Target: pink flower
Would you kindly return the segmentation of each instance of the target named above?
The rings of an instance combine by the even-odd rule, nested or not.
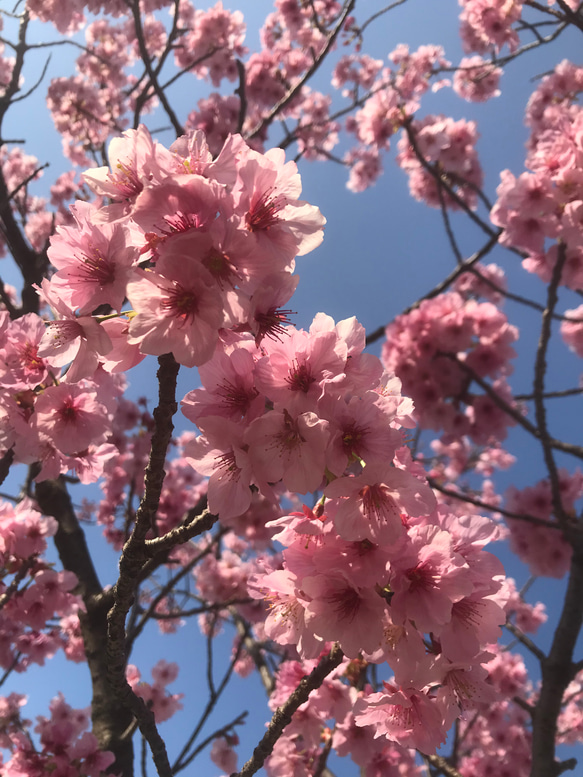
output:
[[[347,401],[341,397],[320,402],[320,412],[327,417],[334,430],[327,456],[328,467],[334,474],[341,476],[349,465],[357,461],[364,461],[368,465],[382,465],[392,458],[396,449],[402,445],[403,437],[400,431],[392,427],[394,413],[385,412],[389,410],[388,402],[383,410],[379,405],[379,395],[375,392],[369,391],[359,396],[353,396]]]
[[[454,76],[453,89],[462,98],[472,102],[484,102],[493,97],[499,96],[498,86],[502,70],[490,64],[479,56],[474,56],[469,58],[463,58]]]
[[[252,476],[252,470],[247,446],[243,440],[244,429],[233,422],[218,416],[210,416],[205,419],[205,431],[207,438],[199,437],[186,445],[184,449],[184,455],[188,462],[200,473],[209,476],[208,497],[209,509],[223,519],[227,519],[239,516],[249,508],[252,494],[250,488]]]
[[[91,444],[98,444],[105,441],[111,430],[111,417],[106,407],[96,398],[94,389],[84,388],[77,384],[61,384],[57,386],[49,386],[36,400],[34,417],[37,429],[49,438],[62,453],[71,454],[84,450]]]
[[[347,355],[346,345],[339,339],[335,332],[311,333],[289,328],[288,335],[283,341],[269,344],[266,356],[258,361],[255,369],[256,383],[260,391],[272,399],[276,408],[284,406],[291,412],[315,410],[318,399],[322,397],[327,386],[344,378],[344,367]]]
[[[391,602],[391,616],[396,623],[403,623],[407,620],[413,621],[418,629],[424,632],[434,632],[438,634],[443,626],[451,620],[453,604],[472,593],[473,585],[470,570],[462,557],[453,550],[451,535],[435,526],[426,525],[410,528],[411,546],[409,550],[393,560],[390,581],[391,589],[394,593]]]
[[[415,748],[426,754],[433,754],[440,745],[445,743],[447,726],[442,710],[438,702],[423,692],[410,688],[397,688],[385,682],[385,692],[372,693],[357,701],[354,708],[354,713],[357,725],[365,726],[370,725],[375,727],[375,737],[385,736],[389,739],[407,747]]]
[[[150,133],[144,125],[140,125],[137,130],[129,129],[122,133],[122,137],[111,139],[108,151],[111,170],[106,166],[84,172],[83,177],[86,182],[96,193],[114,200],[133,203],[145,186],[155,181],[159,181],[166,175],[165,170],[171,171],[174,167],[174,161],[170,152],[151,138]],[[115,213],[121,215],[124,211],[117,209]]]
[[[164,273],[142,272],[140,279],[128,284],[127,295],[137,315],[131,319],[128,344],[138,344],[142,352],[157,355],[172,352],[178,362],[188,367],[203,364],[211,358],[218,338],[218,330],[222,324],[224,315],[221,297],[208,272],[188,254],[165,254],[157,267]]]
[[[138,258],[138,250],[130,245],[126,231],[120,224],[95,224],[97,208],[79,200],[71,209],[77,223],[76,227],[59,227],[52,239],[47,255],[58,271],[51,277],[51,287],[70,308],[79,310],[81,314],[90,313],[102,304],[110,305],[114,310],[120,311],[125,298],[126,284],[131,276],[131,269]]]
[[[306,658],[313,658],[318,656],[322,648],[322,641],[306,623],[306,608],[309,598],[297,588],[297,578],[287,570],[277,570],[265,575],[253,575],[249,578],[248,585],[249,595],[255,598],[265,599],[269,608],[269,612],[265,620],[265,632],[269,638],[280,644],[291,644],[296,645],[300,655]]]
[[[402,513],[413,516],[427,515],[435,509],[435,497],[427,484],[399,468],[367,465],[361,474],[355,477],[345,477],[334,480],[325,489],[326,496],[339,501],[333,511],[335,527],[342,538],[349,540],[361,540],[367,538],[379,544],[390,545],[396,542],[401,536],[403,529]]]
[[[118,373],[127,371],[138,364],[145,358],[145,354],[140,352],[138,345],[128,343],[130,321],[125,318],[111,318],[103,321],[101,325],[110,339],[112,346],[105,356],[100,359],[103,369],[111,373]]]
[[[583,304],[575,309],[565,311],[565,319],[561,324],[560,330],[561,336],[570,349],[575,352],[578,356],[583,357]]]
[[[0,352],[0,371],[2,378],[2,383],[6,386],[10,386],[11,390],[33,388],[47,381],[52,364],[49,360],[41,358],[38,354],[38,349],[45,332],[45,326],[42,320],[36,314],[27,314],[12,322],[4,334],[4,344]]]
[[[258,251],[270,255],[277,264],[274,269],[293,269],[294,256],[303,255],[313,250],[322,242],[325,219],[317,208],[297,199],[301,191],[301,183],[296,164],[292,162],[285,163],[285,152],[278,148],[272,148],[263,155],[248,149],[247,158],[239,170],[242,187],[235,190],[236,212],[240,214],[245,227],[254,237]]]
[[[208,416],[221,416],[237,422],[244,418],[247,423],[262,414],[265,408],[265,397],[259,393],[255,386],[254,373],[256,355],[252,340],[244,340],[227,351],[217,348],[211,360],[199,368],[200,377],[204,388],[191,391],[184,397],[181,404],[184,415],[195,423],[204,431],[204,419]]]
[[[374,653],[381,645],[383,634],[383,615],[386,609],[386,603],[374,588],[361,587],[348,578],[341,569],[330,566],[318,575],[304,578],[301,582],[301,591],[310,598],[306,608],[306,620],[309,628],[318,636],[327,641],[338,641],[345,654],[350,658],[357,658],[361,652]]]
[[[77,760],[81,760],[83,773],[90,777],[100,777],[115,760],[115,753],[108,751],[100,751],[97,739],[91,732],[84,732],[76,743],[75,742],[70,750],[70,758],[72,761]]]
[[[99,364],[99,355],[107,354],[112,347],[109,338],[96,319],[89,316],[76,316],[71,308],[55,294],[48,280],[44,279],[39,293],[62,318],[49,322],[47,329],[39,344],[37,353],[40,357],[49,359],[54,366],[64,366],[70,362],[66,380],[75,383],[83,378],[92,378]]]
[[[217,737],[213,742],[210,755],[211,760],[226,774],[230,774],[236,772],[237,760],[237,755],[232,746],[234,737]]]
[[[375,738],[383,736],[406,747],[412,747],[428,754],[435,753],[436,749],[445,742],[447,728],[440,705],[426,694],[414,689],[397,688],[384,682],[385,692],[372,693],[357,701],[353,708],[357,726],[375,726]]]
[[[148,187],[139,194],[132,210],[132,218],[144,232],[148,247],[152,247],[155,259],[160,247],[174,236],[211,226],[219,211],[223,214],[232,208],[225,191],[220,185],[199,175],[182,174],[169,177],[160,184]]]
[[[245,437],[248,447],[255,478],[260,482],[274,483],[282,480],[287,489],[300,493],[314,491],[321,485],[325,469],[325,451],[329,436],[328,423],[320,419],[313,412],[306,412],[294,417],[286,410],[282,412],[273,410],[252,422]]]

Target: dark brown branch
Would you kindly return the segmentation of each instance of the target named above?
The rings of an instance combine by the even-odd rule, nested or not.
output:
[[[461,492],[457,492],[440,485],[434,478],[428,477],[428,482],[431,487],[448,497],[463,501],[491,512],[499,513],[507,518],[529,522],[534,525],[541,526],[549,529],[562,530],[559,524],[530,515],[517,513],[510,511],[498,506],[488,504],[477,498]]]
[[[566,244],[560,243],[558,251],[558,256],[548,288],[547,305],[542,317],[541,333],[539,339],[535,361],[535,370],[533,388],[535,415],[544,458],[550,481],[553,511],[558,522],[568,534],[570,520],[563,507],[560,489],[559,476],[552,450],[551,439],[546,422],[546,410],[543,398],[546,369],[546,356],[551,334],[551,318],[558,301],[558,287],[561,279],[562,271],[566,261]]]
[[[38,296],[32,284],[40,284],[48,266],[48,260],[44,251],[39,254],[32,250],[27,241],[14,216],[10,203],[10,197],[4,176],[0,167],[0,230],[11,253],[23,277],[22,304],[21,314],[29,312],[38,312],[39,308]],[[28,47],[26,41],[26,34],[29,21],[28,13],[24,12],[20,20],[18,43],[15,47],[15,60],[10,81],[0,99],[0,146],[2,142],[2,125],[5,115],[20,89],[20,80],[24,63],[24,57]]]
[[[236,777],[250,777],[262,767],[265,760],[271,753],[275,744],[283,732],[286,726],[291,722],[293,714],[308,699],[310,692],[320,687],[326,676],[340,664],[343,658],[343,654],[337,643],[328,654],[323,657],[311,673],[303,678],[298,686],[285,703],[276,709],[266,732],[262,739],[255,749],[252,756],[238,773]]]
[[[181,567],[179,571],[165,584],[149,604],[149,606],[133,629],[128,630],[127,642],[128,652],[150,618],[155,616],[156,607],[170,594],[180,580],[190,573],[195,566],[214,549],[217,541],[221,535],[215,537],[200,553],[187,564]],[[174,616],[170,613],[168,617],[181,617],[185,613],[178,613]]]
[[[239,85],[235,92],[239,97],[240,102],[236,133],[242,134],[248,106],[245,86],[246,82],[245,65],[237,58],[236,63],[239,79]]]
[[[200,535],[204,532],[210,530],[214,524],[218,521],[218,516],[211,513],[206,508],[206,497],[203,497],[205,507],[200,514],[198,505],[190,511],[186,521],[181,526],[177,527],[161,537],[144,541],[144,547],[145,551],[148,556],[153,556],[168,550],[193,538]]]
[[[518,696],[514,696],[512,699],[514,703],[518,705],[522,709],[532,718],[534,716],[535,706],[531,704],[522,698]]]
[[[15,53],[15,59],[9,83],[5,88],[3,93],[0,97],[0,124],[2,123],[5,114],[12,103],[15,96],[20,90],[20,86],[22,71],[24,64],[24,57],[28,47],[26,40],[27,29],[30,21],[28,11],[25,11],[20,18],[18,37],[18,43],[15,45],[11,45]]]
[[[130,8],[134,21],[137,40],[141,58],[149,78],[150,84],[164,109],[178,137],[184,135],[184,130],[169,102],[165,92],[159,83],[157,75],[152,66],[152,62],[145,41],[143,28],[141,22],[141,14],[138,0],[128,0]]]
[[[518,627],[510,621],[508,619],[504,627],[538,659],[542,663],[546,658],[546,654]]]
[[[106,643],[107,639],[107,612],[110,602],[109,596],[104,595],[86,541],[84,532],[76,516],[64,479],[37,482],[35,491],[39,508],[43,514],[52,516],[58,521],[58,529],[54,539],[63,568],[76,574],[79,581],[77,591],[82,597],[86,607],[86,612],[79,611],[80,622],[86,656],[92,680],[92,715],[93,731],[102,750],[111,750],[116,756],[115,767],[126,777],[133,774],[133,747],[131,739],[123,740],[122,734],[132,722],[130,711],[120,705],[112,693],[107,677]]]
[[[211,57],[221,48],[213,47],[207,52],[180,70],[159,87],[165,93],[169,88],[183,76],[188,73],[195,67]],[[152,88],[151,84],[148,82],[136,99],[136,106],[134,112],[134,127],[138,127],[141,111],[144,104],[156,94]],[[142,82],[147,74],[146,71],[142,77],[127,93],[129,95],[136,90],[137,85]],[[154,70],[154,74],[158,74],[160,70],[160,64],[163,63],[162,58]]]
[[[563,0],[557,0],[557,3],[561,9],[567,21],[575,26],[583,32],[583,20],[578,12],[574,12],[567,3]]]
[[[11,448],[5,452],[0,459],[0,485],[4,483],[14,459],[14,450],[15,449]]]
[[[423,755],[427,762],[447,777],[463,777],[444,757],[437,755]]]
[[[120,560],[120,574],[113,590],[114,603],[108,615],[108,641],[107,652],[109,681],[116,696],[137,718],[141,732],[148,741],[160,777],[171,777],[172,773],[164,742],[157,729],[153,713],[140,698],[135,695],[126,679],[125,673],[127,660],[125,621],[134,598],[140,574],[146,559],[145,542],[148,531],[154,526],[165,474],[165,460],[173,429],[173,417],[177,408],[175,394],[179,367],[171,353],[158,358],[159,366],[158,374],[159,392],[158,405],[154,411],[154,428],[149,459],[146,470],[144,495],[136,514],[136,522],[130,537],[124,546]]]
[[[405,315],[418,307],[423,300],[432,299],[442,293],[464,273],[468,271],[493,249],[497,245],[499,236],[496,234],[490,238],[486,244],[462,264],[457,267],[440,283],[410,306],[402,311],[400,315]],[[366,341],[367,346],[384,336],[386,328],[386,326],[382,326],[372,332],[367,336]]]
[[[478,384],[497,406],[513,419],[536,439],[541,439],[539,429],[519,412],[520,411],[507,403],[495,390],[468,365],[463,361],[459,360],[455,354],[449,353],[440,353],[439,356],[444,356],[451,359]],[[551,448],[565,452],[577,458],[583,459],[583,447],[557,440],[553,438],[548,438],[548,444]]]
[[[576,667],[573,663],[573,655],[583,620],[583,542],[580,540],[572,558],[569,580],[561,615],[548,656],[542,663],[542,685],[533,718],[532,747],[532,766],[531,777],[555,777],[565,770],[562,764],[555,761],[555,744],[557,729],[557,720],[561,710],[564,692],[576,673]]]
[[[331,750],[333,739],[332,733],[330,733],[326,742],[318,758],[312,777],[324,777],[324,775],[327,770],[327,761]]]
[[[245,138],[246,140],[250,140],[261,134],[264,130],[268,128],[274,120],[292,101],[303,87],[315,73],[319,68],[331,49],[347,18],[354,8],[355,0],[349,0],[346,4],[342,13],[338,21],[328,37],[321,51],[306,72],[286,94],[269,112]]]

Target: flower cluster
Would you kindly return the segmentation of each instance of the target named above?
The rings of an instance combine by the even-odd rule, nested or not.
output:
[[[5,501],[0,506],[0,595],[2,602],[0,613],[0,665],[4,670],[15,669],[22,672],[33,663],[41,665],[61,648],[68,649],[69,639],[67,634],[52,623],[54,618],[67,619],[76,619],[76,614],[83,606],[79,598],[71,592],[77,584],[77,577],[71,572],[54,570],[41,557],[46,549],[47,538],[55,534],[57,527],[55,519],[42,516],[27,498],[14,507]]]
[[[6,698],[0,698],[0,745],[10,751],[10,759],[2,764],[0,755],[0,766],[5,777],[19,777],[23,775],[51,774],[55,777],[100,777],[115,760],[114,753],[99,750],[96,736],[86,730],[90,722],[88,711],[72,709],[64,700],[62,694],[51,701],[50,708],[51,718],[39,716],[35,732],[40,736],[41,749],[37,748],[24,729],[31,722],[21,719],[20,708],[27,702],[24,696],[12,694]]]
[[[484,102],[489,99],[500,94],[498,86],[502,73],[501,69],[483,60],[481,56],[477,55],[472,57],[462,59],[454,77],[453,84],[454,91],[462,98],[471,102]]]
[[[59,228],[47,253],[57,272],[38,291],[57,316],[47,327],[35,313],[11,322],[5,312],[1,322],[0,368],[4,374],[0,425],[4,451],[14,446],[17,461],[42,461],[41,479],[75,468],[82,480],[96,480],[113,449],[109,441],[120,385],[111,374],[131,367],[149,354],[173,353],[178,362],[189,367],[207,363],[224,333],[250,332],[256,344],[280,331],[287,314],[278,312],[292,294],[298,281],[292,276],[296,258],[320,244],[324,220],[318,209],[298,199],[302,187],[294,162],[285,163],[282,150],[261,155],[248,148],[240,137],[230,137],[218,158],[213,161],[201,132],[182,138],[169,151],[153,141],[144,126],[112,142],[110,149],[111,168],[99,168],[85,173],[85,180],[97,194],[114,200],[102,208],[79,201],[72,209],[76,224]],[[92,317],[96,309],[118,312],[119,316]],[[134,307],[128,318],[121,314],[126,297]]]
[[[395,677],[380,693],[366,692],[352,707],[357,726],[374,726],[376,736],[429,753],[445,741],[446,732],[461,710],[493,697],[482,666],[485,647],[498,638],[503,620],[500,563],[482,548],[498,531],[490,520],[474,516],[458,518],[444,509],[432,511],[421,481],[413,493],[388,477],[386,485],[365,474],[359,476],[354,476],[352,494],[336,480],[323,492],[331,494],[322,511],[294,514],[278,521],[281,531],[275,538],[285,545],[283,569],[260,574],[250,580],[250,592],[256,596],[269,596],[271,610],[265,622],[266,634],[279,643],[295,645],[301,657],[313,658],[331,642],[338,641],[348,659],[364,659],[370,663],[390,665]],[[353,516],[353,526],[346,528],[345,519]],[[381,525],[385,532],[374,531]]]
[[[528,271],[536,273],[545,282],[549,282],[558,257],[559,248],[557,242],[547,247],[547,241],[560,239],[566,257],[560,283],[572,289],[579,290],[583,288],[583,188],[581,181],[583,166],[583,147],[582,143],[583,109],[574,99],[583,89],[583,69],[563,60],[550,75],[545,76],[529,101],[526,118],[531,130],[526,165],[531,172],[522,173],[517,179],[508,169],[501,173],[501,183],[497,189],[498,199],[491,212],[491,221],[503,229],[500,243],[524,250],[528,255],[522,264]]]
[[[550,482],[546,478],[533,486],[520,490],[511,486],[506,493],[506,508],[513,512],[530,516],[550,523],[548,528],[543,525],[536,525],[516,519],[506,518],[510,531],[510,547],[528,565],[533,575],[560,578],[566,574],[569,568],[572,554],[572,547],[565,539],[553,514],[553,506]],[[574,514],[574,504],[583,494],[583,474],[577,470],[572,475],[563,469],[558,472],[563,509],[568,513]]]
[[[382,368],[377,358],[362,352],[365,344],[364,329],[352,318],[335,325],[330,317],[318,313],[308,332],[278,325],[279,339],[266,339],[259,348],[251,336],[240,336],[220,345],[211,361],[199,369],[203,388],[187,393],[182,406],[184,414],[202,430],[203,434],[186,447],[185,454],[199,472],[209,475],[209,508],[226,520],[245,512],[251,503],[251,484],[269,499],[273,497],[273,485],[279,482],[290,491],[305,493],[319,489],[328,478],[342,476],[348,467],[364,458],[372,465],[384,468],[402,442],[402,436],[391,424],[411,411],[409,404],[397,394],[390,394],[399,384],[381,385]]]
[[[150,684],[141,680],[141,675],[137,667],[131,664],[127,666],[126,674],[130,687],[134,690],[135,694],[143,700],[153,712],[156,722],[160,723],[172,717],[177,710],[182,709],[181,700],[184,694],[172,694],[167,691],[166,686],[175,681],[179,671],[177,664],[160,660],[152,669],[152,677],[154,682]]]
[[[477,191],[481,187],[483,179],[482,170],[475,147],[478,135],[475,122],[467,121],[462,119],[457,121],[447,117],[429,115],[420,120],[413,120],[410,125],[411,136],[415,138],[415,146],[405,132],[398,143],[399,152],[397,162],[409,177],[409,189],[412,196],[432,207],[447,207],[454,210],[461,207],[455,196],[443,192],[435,176],[425,167],[428,163],[436,172],[438,178],[445,181],[457,197],[467,206],[475,208],[477,204]]]
[[[494,48],[498,53],[506,44],[512,52],[517,48],[519,40],[518,33],[511,25],[520,20],[522,12],[522,3],[517,0],[459,0],[463,10],[460,15],[460,34],[464,48],[468,52],[472,51],[482,54],[489,52]]]
[[[494,379],[493,390],[507,401],[511,401],[504,377],[513,371],[509,361],[515,354],[511,344],[517,339],[517,330],[507,322],[506,316],[492,303],[464,299],[458,292],[448,292],[429,300],[422,301],[418,308],[396,318],[386,329],[387,339],[383,347],[383,360],[386,367],[394,372],[403,383],[404,392],[415,401],[416,418],[421,426],[444,432],[455,439],[467,435],[478,444],[503,440],[508,426],[515,422],[485,393],[474,394],[470,390],[474,374],[481,379],[489,377]]]

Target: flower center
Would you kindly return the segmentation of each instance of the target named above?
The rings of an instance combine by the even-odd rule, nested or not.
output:
[[[110,180],[116,187],[121,195],[128,199],[137,196],[143,189],[143,185],[138,179],[136,171],[133,170],[129,162],[124,163],[119,160],[115,168],[120,172],[111,172],[109,175]]]
[[[115,264],[109,261],[104,257],[99,249],[92,247],[89,253],[83,254],[82,258],[81,273],[86,281],[95,283],[102,287],[113,284],[115,280]]]
[[[304,363],[300,364],[297,360],[294,360],[293,365],[289,371],[288,376],[285,380],[292,391],[302,391],[303,393],[307,393],[311,385],[315,382],[315,378],[311,373],[309,367]]]
[[[272,195],[273,190],[269,189],[262,194],[246,215],[246,223],[248,230],[252,232],[266,230],[278,223],[280,219],[277,214],[286,204],[285,197],[282,196]]]
[[[186,289],[178,284],[176,284],[175,288],[168,290],[166,299],[161,302],[161,309],[171,316],[182,319],[182,323],[192,322],[198,312],[199,306],[199,301],[196,295],[191,291]]]

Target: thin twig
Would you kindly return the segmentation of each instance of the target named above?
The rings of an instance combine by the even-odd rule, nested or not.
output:
[[[578,395],[583,393],[583,388],[579,388],[566,389],[566,390],[550,392],[545,392],[541,395],[543,399],[561,398]],[[520,394],[514,395],[514,399],[518,401],[534,401],[534,394]]]
[[[383,15],[397,7],[405,3],[408,0],[397,0],[384,8],[380,10],[367,19],[359,28],[359,34],[361,37],[368,26],[378,18]]]
[[[346,4],[342,13],[337,23],[329,35],[322,49],[312,64],[301,78],[290,88],[286,94],[252,130],[244,137],[247,141],[251,140],[261,134],[287,106],[294,99],[301,89],[318,69],[322,62],[327,56],[344,24],[345,20],[354,8],[355,0],[349,0]]]
[[[546,369],[546,356],[551,334],[551,317],[558,301],[558,287],[560,283],[563,268],[566,261],[566,247],[565,243],[559,243],[558,256],[548,288],[547,305],[542,317],[541,331],[535,359],[533,390],[535,413],[540,441],[551,487],[551,497],[555,516],[562,528],[568,531],[570,520],[563,507],[558,470],[552,451],[551,438],[548,430],[546,418],[546,410],[543,398]]]
[[[291,721],[294,713],[308,698],[311,692],[321,686],[326,676],[340,664],[343,658],[343,654],[337,643],[329,653],[322,658],[312,672],[301,680],[297,688],[290,696],[284,704],[277,708],[268,727],[267,731],[255,749],[251,758],[246,762],[241,771],[237,773],[237,777],[250,777],[262,767],[265,760],[271,753],[275,744],[285,728]]]
[[[482,378],[466,363],[458,359],[457,355],[452,353],[440,352],[439,355],[444,356],[451,359],[479,385],[498,407],[512,418],[535,438],[540,439],[540,432],[538,428],[521,414],[519,410],[511,405],[496,392],[490,384]],[[577,458],[583,459],[583,447],[548,437],[548,445],[552,448],[565,452]]]
[[[137,40],[141,58],[149,78],[151,86],[164,109],[178,137],[184,135],[184,130],[168,100],[166,93],[159,83],[157,75],[152,66],[152,62],[145,41],[141,18],[140,6],[138,0],[128,0],[130,8],[134,21]]]
[[[535,525],[550,529],[561,530],[559,523],[549,521],[527,514],[516,513],[495,505],[488,504],[477,498],[461,492],[457,492],[440,485],[434,478],[428,477],[427,479],[430,486],[446,496],[468,503],[486,510],[490,512],[498,513],[509,519],[524,521]]]
[[[422,301],[434,298],[442,293],[464,273],[468,271],[497,245],[499,234],[492,236],[484,246],[475,253],[461,265],[457,267],[441,282],[411,305],[403,310],[400,315],[406,315],[415,309],[419,307]],[[386,325],[378,328],[369,334],[366,339],[366,345],[368,346],[385,335]]]
[[[517,626],[510,621],[508,619],[505,624],[505,628],[522,644],[541,662],[546,659],[546,654]]]
[[[199,751],[198,747],[189,754],[188,751],[192,746],[205,723],[215,707],[227,685],[230,680],[236,664],[240,657],[242,649],[242,644],[240,643],[231,659],[230,663],[219,685],[215,690],[213,681],[209,682],[210,694],[209,700],[193,732],[182,749],[172,768],[172,773],[175,774],[183,769],[193,761]]]

